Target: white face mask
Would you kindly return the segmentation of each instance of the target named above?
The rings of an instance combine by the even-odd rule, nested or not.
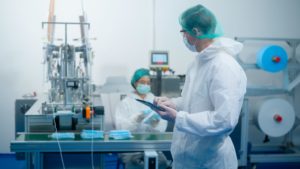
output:
[[[188,41],[187,37],[185,36],[183,36],[183,39],[184,43],[189,50],[193,52],[198,52],[195,45],[191,45]]]
[[[136,88],[137,92],[140,94],[145,94],[149,93],[151,89],[150,85],[142,84],[138,84]]]

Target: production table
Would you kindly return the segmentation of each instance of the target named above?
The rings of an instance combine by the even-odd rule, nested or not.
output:
[[[114,152],[141,152],[149,150],[164,151],[169,151],[171,146],[172,133],[135,133],[131,134],[135,137],[129,139],[123,140],[116,140],[109,138],[107,132],[104,136],[104,139],[93,139],[93,141],[90,139],[83,139],[80,137],[80,133],[75,133],[75,139],[60,139],[59,141],[61,148],[62,152],[91,152],[91,145],[93,148],[93,152],[107,153]],[[33,158],[34,168],[42,168],[43,164],[43,153],[52,152],[59,152],[59,148],[57,140],[50,137],[51,133],[21,133],[17,135],[16,140],[11,141],[11,148],[10,146],[12,152],[23,152],[27,153],[26,161],[30,161],[31,158]],[[30,168],[30,164],[27,164],[27,167]]]

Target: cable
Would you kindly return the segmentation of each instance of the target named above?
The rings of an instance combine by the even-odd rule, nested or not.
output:
[[[91,147],[91,157],[92,169],[94,169],[94,156],[93,153],[94,155],[93,151],[94,147],[93,148],[94,142],[94,137],[92,136],[94,136],[92,133]],[[91,117],[92,119],[91,118],[92,123],[91,121],[92,125],[92,131],[94,131],[94,121],[93,123],[94,119],[93,117],[94,113],[94,109],[92,106],[92,111],[93,113]]]
[[[60,153],[60,155],[62,163],[63,169],[65,169],[64,159],[63,158],[62,151],[59,141],[59,140],[57,136],[56,138],[58,145]],[[55,116],[54,113],[56,112],[53,111],[54,123],[55,131],[58,136],[57,124],[56,126]],[[54,110],[53,104],[51,104],[52,108],[52,110]]]
[[[65,165],[62,153],[62,151],[58,136],[57,124],[56,123],[55,119],[55,115],[53,103],[51,103],[52,110],[53,112],[53,116],[54,122],[55,132],[57,135],[56,139],[58,144],[60,155],[63,168],[64,169],[65,169]],[[51,100],[52,100],[52,96],[50,93],[49,98]]]
[[[63,158],[62,151],[59,141],[58,137],[56,137],[59,149],[60,153],[61,161],[62,161],[63,169],[65,169],[64,159]],[[55,120],[54,119],[55,128],[55,132],[58,133]]]
[[[83,0],[81,0],[81,6],[82,12],[84,15],[84,5]]]
[[[91,100],[91,103],[95,103],[94,102],[94,97],[92,97],[92,88],[91,86],[92,82],[91,77],[92,79],[92,73],[91,66],[89,66],[90,75],[89,80],[90,84],[89,89],[89,96]],[[94,136],[92,133],[91,146],[91,159],[92,169],[94,169],[94,149],[93,151],[94,147]],[[91,117],[92,132],[93,130],[94,132],[94,116],[95,112],[93,111],[95,111],[93,106],[92,104],[90,105],[91,107],[91,111],[92,109],[91,114],[92,112]]]

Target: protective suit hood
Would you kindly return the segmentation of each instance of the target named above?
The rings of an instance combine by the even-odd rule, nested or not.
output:
[[[241,52],[243,48],[243,44],[234,40],[227,38],[222,37],[220,38],[216,38],[213,43],[198,54],[199,59],[204,60],[209,60],[215,57],[217,53],[221,52],[219,51],[224,51],[228,54],[232,56],[235,56]]]

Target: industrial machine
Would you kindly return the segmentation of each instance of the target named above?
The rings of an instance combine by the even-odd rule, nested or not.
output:
[[[27,132],[44,131],[55,131],[55,127],[58,130],[79,130],[93,127],[90,126],[90,120],[94,118],[95,129],[101,129],[103,112],[104,110],[100,98],[93,94],[93,88],[91,80],[92,51],[88,40],[87,31],[89,24],[85,22],[84,16],[81,16],[81,22],[77,23],[57,22],[43,22],[43,25],[48,24],[52,25],[63,24],[65,27],[65,43],[60,45],[55,45],[52,38],[45,46],[44,49],[45,50],[44,63],[47,67],[47,78],[51,86],[46,96],[40,96],[37,102],[30,111],[26,113],[25,128]],[[71,45],[67,39],[67,27],[71,25],[76,25],[81,26],[82,38],[82,45],[78,46]]]
[[[99,94],[95,93],[94,85],[92,83],[92,74],[91,69],[93,57],[93,52],[89,40],[88,32],[90,27],[85,13],[79,17],[79,22],[55,22],[56,18],[54,15],[54,0],[51,0],[48,22],[42,22],[42,28],[47,27],[47,41],[43,47],[44,51],[43,62],[46,72],[45,71],[46,82],[49,86],[49,91],[45,94],[40,94],[35,97],[36,101],[26,113],[24,121],[25,133],[35,134],[42,133],[46,133],[51,136],[52,133],[61,134],[68,132],[75,133],[79,133],[83,130],[89,129],[98,130],[103,130],[104,118],[104,108]],[[103,164],[102,155],[95,153],[90,153],[72,152],[72,153],[60,148],[61,142],[50,137],[50,141],[54,142],[61,150],[58,152],[53,151],[43,154],[42,157],[27,152],[25,156],[27,164],[27,168],[56,168],[60,165],[68,164],[69,167],[76,168],[78,164],[71,162],[75,159],[88,160],[92,159],[93,163],[97,163],[96,167],[101,167]],[[80,28],[81,38],[74,43],[68,35],[69,29],[75,27]],[[63,28],[64,41],[55,41],[54,34],[54,30],[60,30],[56,28]],[[39,158],[42,162],[33,161],[32,158]],[[27,107],[23,104],[23,109],[28,109]],[[80,168],[85,168],[88,166],[83,166]],[[19,116],[15,118],[20,119]]]
[[[159,96],[176,97],[180,96],[181,91],[181,87],[183,84],[184,79],[183,81],[179,76],[173,74],[176,73],[169,66],[169,55],[167,51],[152,51],[150,55],[150,69],[152,72],[150,77],[151,79],[151,89],[154,94],[154,95]]]
[[[239,166],[245,167],[262,163],[291,163],[300,161],[300,147],[293,141],[293,136],[297,136],[297,131],[296,129],[299,124],[299,119],[297,119],[296,102],[296,88],[300,81],[299,69],[300,67],[299,62],[296,57],[296,50],[300,43],[300,39],[286,39],[264,38],[242,38],[240,37],[235,39],[245,44],[245,48],[254,46],[257,42],[261,46],[259,50],[250,50],[248,60],[254,57],[252,51],[255,51],[254,56],[256,55],[254,63],[245,62],[245,56],[239,55],[237,59],[247,74],[248,80],[247,92],[245,98],[240,118],[240,122],[231,136],[235,145],[239,162]],[[285,49],[290,50],[290,55],[288,55]],[[236,138],[236,133],[240,134]],[[258,81],[254,79],[258,77]]]
[[[93,53],[89,42],[88,33],[89,23],[86,22],[86,16],[80,16],[80,22],[76,23],[60,22],[43,22],[42,26],[49,24],[53,29],[55,25],[64,25],[65,35],[64,44],[55,45],[52,35],[44,48],[45,54],[44,59],[44,63],[47,67],[47,79],[51,86],[46,96],[42,96],[38,101],[39,106],[34,106],[35,110],[29,111],[26,115],[27,119],[26,120],[27,131],[54,131],[56,126],[56,130],[80,130],[86,128],[92,128],[89,126],[91,118],[94,118],[95,129],[101,129],[102,121],[101,123],[104,108],[101,105],[101,99],[95,95],[93,95],[93,86],[91,82],[91,69]],[[68,41],[68,26],[72,25],[78,25],[81,29],[81,45],[77,46],[71,45]]]
[[[50,10],[48,22],[43,22],[41,27],[48,26],[48,38],[44,48],[44,64],[47,68],[46,76],[50,86],[48,93],[44,96],[40,96],[37,102],[30,111],[26,113],[25,120],[25,128],[27,132],[66,130],[75,130],[79,131],[83,129],[87,129],[92,128],[90,121],[93,120],[93,129],[102,129],[103,120],[102,116],[104,110],[100,98],[93,94],[93,90],[91,70],[93,55],[92,49],[89,41],[88,30],[90,25],[87,21],[85,12],[79,18],[80,22],[76,23],[72,22],[55,22],[54,9],[54,1],[51,1],[50,6]],[[81,33],[81,44],[77,46],[71,44],[68,38],[68,29],[72,26],[76,26],[80,27]],[[56,44],[54,40],[54,31],[57,25],[64,25],[64,44]]]

